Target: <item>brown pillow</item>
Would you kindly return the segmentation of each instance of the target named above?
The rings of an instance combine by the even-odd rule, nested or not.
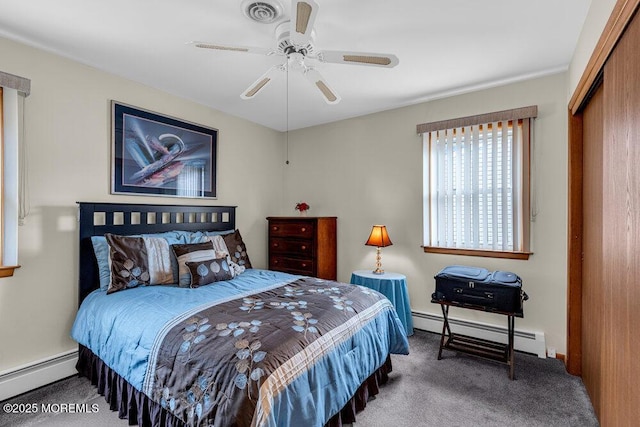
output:
[[[252,268],[250,260],[247,253],[245,244],[243,242],[240,232],[236,229],[234,233],[226,234],[222,236],[228,249],[230,256],[232,261],[243,267],[248,268]]]
[[[200,286],[220,281],[229,280],[234,277],[232,270],[227,261],[226,257],[219,258],[193,262],[187,261],[186,264],[189,270],[191,279],[190,286],[192,288],[196,288]]]
[[[205,243],[185,244],[175,244],[171,245],[178,262],[179,276],[179,286],[185,287],[189,286],[191,279],[189,269],[186,264],[188,262],[194,262],[215,259],[216,255],[211,242],[203,242]]]
[[[149,285],[150,279],[146,248],[143,239],[136,237],[129,237],[106,234],[105,237],[109,245],[111,264],[111,281],[106,292],[109,294],[117,291],[142,285]]]

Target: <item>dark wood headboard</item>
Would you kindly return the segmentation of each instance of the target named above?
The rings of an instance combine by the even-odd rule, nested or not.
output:
[[[198,206],[108,203],[96,203],[78,202],[79,208],[79,303],[83,300],[88,294],[99,287],[98,267],[91,240],[91,236],[102,235],[108,233],[124,235],[155,233],[175,230],[190,231],[219,231],[232,230],[236,228],[235,206]]]

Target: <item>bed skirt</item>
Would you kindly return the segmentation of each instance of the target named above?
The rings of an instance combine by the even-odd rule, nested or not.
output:
[[[119,418],[128,420],[129,425],[138,425],[142,427],[181,427],[185,425],[182,421],[130,385],[126,380],[113,371],[89,349],[80,344],[78,361],[76,367],[80,375],[89,378],[92,384],[97,386],[98,393],[104,396],[112,411],[118,411]],[[356,413],[364,409],[368,400],[379,392],[379,386],[388,381],[388,375],[392,370],[391,360],[389,355],[384,364],[361,385],[356,392],[339,413],[335,415],[326,423],[324,427],[342,427],[343,423],[352,423],[356,421]]]

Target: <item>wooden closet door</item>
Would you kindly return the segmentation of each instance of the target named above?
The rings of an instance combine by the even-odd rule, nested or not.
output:
[[[597,415],[600,416],[602,380],[602,346],[604,334],[602,264],[603,216],[603,89],[602,84],[589,102],[583,113],[583,166],[585,173],[583,179],[583,219],[582,308],[584,315],[582,319],[582,377]]]
[[[606,426],[617,426],[636,425],[640,419],[640,294],[640,77],[640,19],[637,14],[632,21],[605,65],[604,74],[604,90],[603,217],[603,284],[602,295],[604,319],[601,379],[602,384],[601,425]]]

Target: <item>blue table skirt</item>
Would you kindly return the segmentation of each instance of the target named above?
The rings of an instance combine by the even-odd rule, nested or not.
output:
[[[387,297],[392,303],[395,308],[399,318],[404,327],[408,337],[413,334],[413,325],[406,280],[406,276],[398,273],[386,272],[383,274],[375,274],[368,270],[353,271],[350,283],[360,285],[378,291]]]

